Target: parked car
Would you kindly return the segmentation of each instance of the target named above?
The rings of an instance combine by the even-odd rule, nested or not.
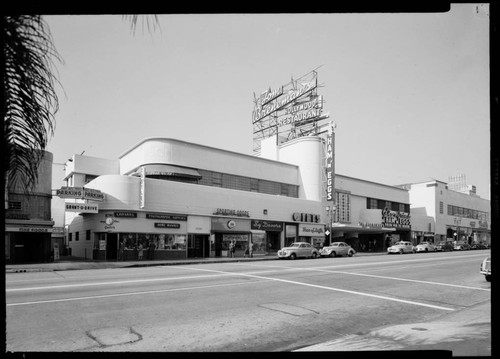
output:
[[[317,248],[313,247],[310,243],[304,242],[295,242],[290,245],[279,250],[277,254],[280,259],[288,258],[291,259],[295,259],[301,257],[311,258],[315,258],[319,257],[319,252]]]
[[[486,280],[486,281],[490,282],[491,280],[491,257],[486,257],[482,262],[480,266],[480,273],[484,275]]]
[[[429,242],[422,242],[415,247],[415,252],[434,252],[436,251],[436,247],[433,243]]]
[[[454,246],[454,250],[458,250],[456,251],[463,250],[470,250],[470,245],[468,243],[462,242],[457,242]]]
[[[387,250],[388,254],[397,253],[401,254],[408,253],[414,253],[415,251],[414,247],[411,242],[407,241],[401,241],[397,242],[393,245],[387,248]]]
[[[439,251],[453,251],[454,247],[452,242],[448,241],[440,241],[436,246],[436,250]]]
[[[476,243],[472,244],[470,249],[474,249],[472,250],[479,249],[485,249],[489,248],[485,245],[481,243]]]
[[[321,256],[325,257],[330,256],[328,257],[345,256],[349,256],[349,257],[353,256],[356,252],[350,245],[344,242],[334,242],[327,246],[323,247],[319,252]]]

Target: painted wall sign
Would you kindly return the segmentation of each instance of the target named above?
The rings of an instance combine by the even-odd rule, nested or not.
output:
[[[293,213],[292,217],[293,221],[300,222],[304,222],[319,223],[320,221],[320,215],[316,214],[302,213],[295,212],[297,213]]]

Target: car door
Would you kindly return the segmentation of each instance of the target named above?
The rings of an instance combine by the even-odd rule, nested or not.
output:
[[[307,256],[307,247],[305,243],[301,243],[299,246],[297,255],[303,257]]]
[[[339,243],[338,249],[338,253],[339,255],[344,256],[346,255],[346,248],[344,243]]]

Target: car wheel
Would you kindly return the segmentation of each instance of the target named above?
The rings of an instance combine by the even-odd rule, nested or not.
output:
[[[491,282],[491,275],[485,275],[485,277],[486,281]]]
[[[312,258],[315,259],[318,257],[317,253],[315,252],[312,253]]]
[[[295,260],[296,259],[296,255],[297,254],[293,253],[290,255],[290,259]]]
[[[401,254],[405,254],[404,253],[403,249],[400,249],[399,253]]]
[[[349,251],[348,254],[349,257],[351,257],[355,254],[351,251]]]
[[[329,256],[332,257],[336,257],[336,252],[332,251]]]

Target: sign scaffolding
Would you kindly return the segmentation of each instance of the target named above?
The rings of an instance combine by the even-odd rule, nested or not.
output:
[[[259,96],[254,94],[254,108],[252,116],[253,132],[253,152],[260,152],[261,140],[274,136],[279,136],[282,143],[298,137],[312,135],[318,135],[323,125],[321,121],[329,118],[329,113],[323,113],[323,97],[318,94],[318,88],[321,87],[318,83],[317,72],[314,70],[309,73],[295,80],[293,79],[287,84],[273,90],[270,88]]]

